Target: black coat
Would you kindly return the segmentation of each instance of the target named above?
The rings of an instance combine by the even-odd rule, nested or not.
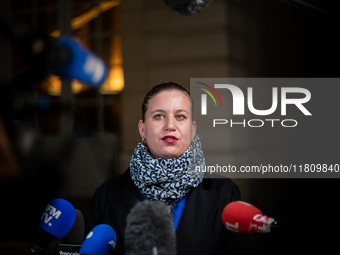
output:
[[[225,206],[231,201],[240,200],[240,194],[239,189],[235,183],[230,179],[226,178],[204,178],[202,183],[198,187],[191,190],[188,196],[185,207],[176,232],[177,255],[202,254],[249,254],[250,248],[250,241],[249,236],[232,232],[226,229],[223,224],[221,218],[222,212]],[[107,224],[113,227],[117,234],[117,245],[114,254],[124,254],[124,234],[126,226],[126,218],[130,211],[140,199],[140,194],[138,189],[134,184],[130,176],[129,168],[126,172],[103,183],[96,191],[93,197],[86,223],[86,233],[99,224]]]

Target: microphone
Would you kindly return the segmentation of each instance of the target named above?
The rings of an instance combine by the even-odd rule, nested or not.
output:
[[[51,66],[51,73],[68,79],[76,79],[80,81],[84,82],[91,86],[96,87],[100,86],[106,78],[107,74],[107,68],[103,60],[97,56],[89,50],[70,37],[68,36],[61,36],[57,38],[56,43],[49,52],[48,59],[49,66]]]
[[[286,228],[280,225],[279,225],[277,221],[273,218],[262,214],[260,210],[254,206],[248,203],[240,201],[235,201],[228,204],[224,209],[222,213],[222,221],[226,228],[230,230],[238,233],[249,234],[253,234],[254,232],[263,233],[269,233],[273,230],[283,230]]]
[[[144,255],[172,255],[176,254],[176,238],[172,216],[169,212],[168,207],[165,202],[144,200],[138,203],[130,212],[127,217],[127,224],[125,232],[125,255],[131,255],[135,254]]]
[[[56,251],[56,255],[66,254],[71,255],[79,255],[79,253],[84,237],[84,219],[82,214],[80,210],[76,209],[76,217],[72,227],[69,232],[65,235],[60,244],[57,244]]]
[[[171,7],[171,9],[178,12],[183,15],[194,15],[199,13],[207,6],[213,1],[211,0],[164,0],[167,5]]]
[[[80,249],[79,254],[82,255],[108,255],[112,252],[113,252],[116,246],[117,238],[116,234],[113,228],[110,226],[106,224],[100,224],[95,227],[89,232]]]
[[[71,203],[63,199],[57,198],[49,201],[44,210],[41,217],[38,222],[38,226],[41,228],[42,232],[38,238],[36,242],[34,242],[29,251],[24,255],[28,255],[32,254],[37,255],[42,255],[45,251],[52,240],[56,237],[60,239],[64,237],[70,230],[75,220],[76,214],[74,207]]]

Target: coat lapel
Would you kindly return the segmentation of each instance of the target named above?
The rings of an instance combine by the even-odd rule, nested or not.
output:
[[[219,195],[208,191],[204,189],[202,183],[199,186],[191,191],[188,196],[184,211],[180,220],[176,234],[176,240],[178,249],[176,250],[181,250],[181,254],[198,254],[199,245],[203,240],[208,228],[212,221],[218,207],[219,201]]]
[[[116,187],[113,187],[114,191],[109,196],[111,210],[113,211],[115,219],[124,219],[124,220],[117,220],[118,230],[117,232],[120,237],[119,240],[121,245],[124,245],[124,235],[126,227],[126,218],[130,211],[140,200],[139,191],[129,176],[129,171],[126,171],[123,175],[122,179]]]

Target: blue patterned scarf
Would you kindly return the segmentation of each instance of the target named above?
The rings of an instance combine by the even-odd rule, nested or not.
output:
[[[141,195],[150,200],[159,200],[168,202],[170,200],[178,201],[179,200],[189,193],[191,187],[197,187],[202,181],[204,173],[196,170],[196,166],[200,167],[197,169],[202,169],[205,165],[205,161],[201,147],[200,139],[196,136],[193,144],[179,158],[167,159],[159,158],[155,159],[151,157],[143,143],[143,141],[140,141],[135,149],[130,162],[130,174],[133,181],[141,193]]]

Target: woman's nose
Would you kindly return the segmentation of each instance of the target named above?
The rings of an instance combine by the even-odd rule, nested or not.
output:
[[[168,118],[167,119],[165,125],[165,129],[168,130],[175,130],[175,119],[170,117]]]

